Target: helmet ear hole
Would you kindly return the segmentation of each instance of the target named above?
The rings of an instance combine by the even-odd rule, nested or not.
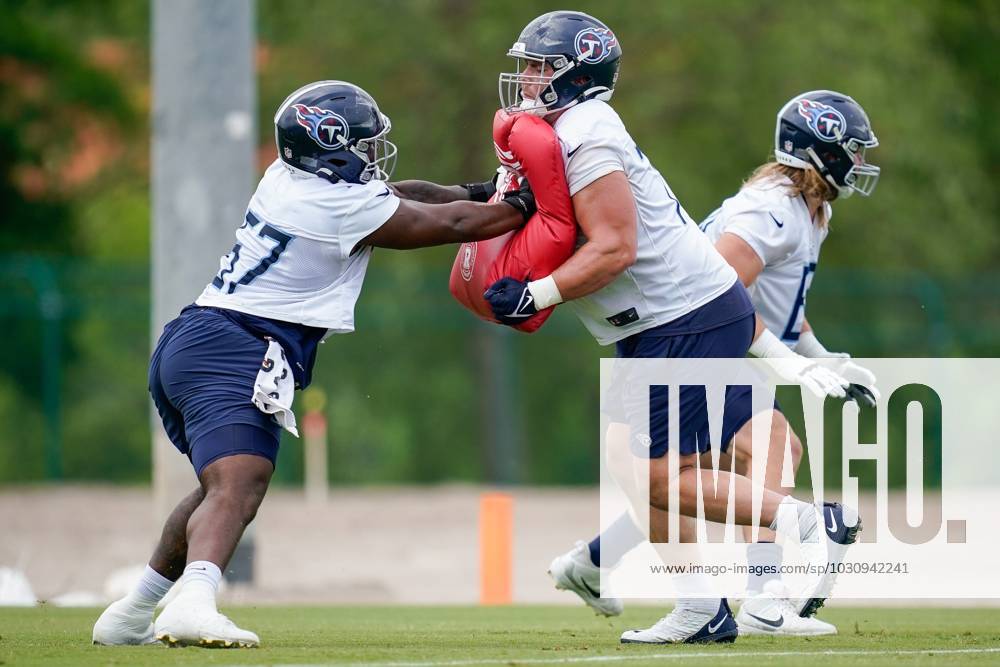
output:
[[[593,77],[588,75],[580,76],[573,79],[572,80],[573,85],[581,87],[588,85],[592,80],[593,82]]]

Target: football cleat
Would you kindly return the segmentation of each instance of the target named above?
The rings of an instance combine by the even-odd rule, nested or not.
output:
[[[579,540],[574,548],[565,554],[558,556],[551,562],[548,573],[554,581],[557,589],[572,591],[597,613],[606,616],[617,616],[623,612],[623,603],[619,598],[601,597],[600,590],[600,569],[591,562],[587,544]]]
[[[125,597],[108,606],[95,623],[92,635],[93,644],[104,645],[144,645],[156,643],[153,626],[153,611],[143,612],[135,609]]]
[[[217,611],[213,600],[196,595],[185,595],[181,593],[165,607],[155,622],[154,633],[157,640],[169,646],[198,646],[208,648],[255,648],[259,646],[259,637],[254,633],[240,628],[224,615]]]
[[[722,598],[717,612],[713,615],[684,608],[678,606],[669,614],[648,629],[626,631],[621,636],[621,643],[663,644],[678,643],[732,643],[739,634],[738,626],[726,599]]]
[[[837,577],[836,567],[842,562],[848,547],[855,542],[857,534],[862,528],[861,520],[856,510],[835,502],[824,502],[822,509],[816,507],[816,521],[804,526],[800,523],[800,546],[803,556],[817,573],[792,603],[801,617],[809,617],[815,614],[829,596]]]
[[[804,618],[800,616],[794,604],[788,599],[785,587],[780,582],[774,581],[767,584],[764,592],[746,599],[741,606],[736,618],[740,635],[805,636],[833,635],[838,633],[836,627],[815,617]]]

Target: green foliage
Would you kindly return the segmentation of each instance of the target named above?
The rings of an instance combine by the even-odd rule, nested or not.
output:
[[[998,354],[1000,325],[997,166],[1000,162],[996,68],[1000,5],[990,0],[847,1],[810,5],[795,1],[685,0],[661,2],[579,0],[574,7],[600,17],[615,30],[625,53],[614,105],[633,135],[697,220],[707,215],[770,153],[775,112],[788,98],[806,89],[834,88],[852,95],[867,108],[882,145],[870,154],[884,172],[875,196],[839,203],[810,300],[810,319],[828,345],[861,355]],[[0,372],[0,480],[37,479],[46,474],[42,443],[51,435],[44,365],[54,334],[58,341],[63,464],[69,478],[145,479],[148,474],[149,440],[145,366],[151,334],[148,330],[150,7],[144,2],[56,2],[36,0],[0,4],[0,257],[4,257],[0,319],[15,353]],[[342,482],[492,479],[505,464],[527,483],[590,483],[596,479],[597,359],[614,351],[596,346],[568,312],[560,311],[538,335],[503,337],[453,304],[445,288],[454,247],[411,252],[377,252],[357,311],[358,334],[331,338],[321,349],[315,382],[326,389],[331,435],[330,478]],[[525,23],[541,12],[564,7],[551,2],[496,3],[432,0],[318,3],[304,0],[257,1],[260,170],[274,157],[270,116],[289,91],[313,79],[346,79],[369,89],[392,120],[401,158],[395,176],[452,183],[485,178],[495,166],[489,126],[497,103],[496,76],[514,63],[503,55]],[[483,348],[507,350],[511,393],[507,403],[518,446],[507,463],[489,460],[483,445],[496,437],[497,410],[486,390],[491,372]],[[8,253],[75,257],[51,261],[62,300],[57,332],[47,331],[35,274]],[[286,437],[277,479],[293,483],[301,477],[300,443]]]

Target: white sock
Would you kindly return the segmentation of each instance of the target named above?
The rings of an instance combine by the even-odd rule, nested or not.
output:
[[[157,572],[147,564],[140,579],[125,599],[132,610],[138,615],[151,617],[158,603],[166,594],[174,583]]]
[[[778,571],[783,559],[783,545],[772,542],[747,543],[747,562],[748,566],[747,587],[747,594],[754,595],[763,592],[765,585],[771,581],[781,581],[781,577]]]
[[[781,534],[799,541],[800,543],[815,542],[819,540],[817,532],[818,530],[817,513],[814,505],[796,499],[786,495],[780,503],[776,513],[774,521],[770,524],[769,528]]]
[[[713,615],[718,611],[721,601],[710,577],[703,573],[691,574],[676,575],[671,578],[678,595],[676,608]]]
[[[222,572],[216,564],[208,561],[193,561],[186,566],[182,579],[185,593],[195,593],[206,596],[214,602],[222,577]]]

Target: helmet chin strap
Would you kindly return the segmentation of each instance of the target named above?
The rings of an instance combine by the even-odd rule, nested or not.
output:
[[[814,150],[811,146],[805,149],[812,161],[811,168],[815,169],[820,176],[831,186],[836,194],[836,199],[847,199],[852,193],[852,188],[849,186],[843,187],[836,183],[829,170],[822,162]]]
[[[543,104],[539,104],[535,98],[522,98],[522,101],[519,103],[518,108],[521,112],[539,116],[542,117],[546,115],[550,112],[549,108]]]

